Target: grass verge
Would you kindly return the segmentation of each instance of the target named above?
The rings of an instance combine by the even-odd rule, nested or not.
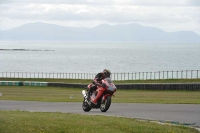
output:
[[[49,82],[54,82],[71,83],[83,83],[88,84],[92,82],[92,80],[88,80],[74,79],[51,79],[35,78],[0,78],[0,81],[32,81]],[[192,82],[200,82],[200,79],[163,79],[159,80],[129,80],[119,81],[115,81],[113,82],[117,84],[120,83],[184,83],[189,82],[187,83]]]
[[[183,126],[175,126],[163,125],[145,121],[139,121],[135,119],[129,118],[110,117],[102,116],[91,116],[74,114],[58,113],[35,112],[13,111],[0,111],[0,133],[9,133],[13,132],[18,133],[100,133],[104,132],[115,133],[200,133],[196,129],[190,128]]]
[[[0,86],[0,93],[2,93],[0,100],[15,100],[30,101],[34,101],[55,102],[81,102],[83,101],[83,97],[81,93],[82,88],[74,88],[52,87],[44,87],[24,86]],[[117,90],[116,94],[115,92],[115,97],[112,97],[112,102],[117,103],[152,103],[173,104],[200,104],[200,91],[159,91],[139,90]]]

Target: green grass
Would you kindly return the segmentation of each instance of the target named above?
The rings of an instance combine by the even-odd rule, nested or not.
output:
[[[129,118],[110,117],[102,116],[91,116],[76,114],[57,113],[35,112],[11,111],[0,111],[0,133],[13,133],[11,132],[20,133],[61,133],[93,133],[103,132],[116,133],[200,133],[195,129],[190,128],[183,126],[176,126],[162,125],[146,121],[139,121],[135,119]],[[0,86],[0,93],[2,93],[0,100],[12,100],[35,101],[58,102],[82,102],[83,98],[81,92],[82,88],[72,88],[50,87],[19,86]],[[200,91],[158,91],[136,90],[117,90],[114,97],[112,98],[112,102],[123,103],[174,103],[179,104],[183,103],[196,104],[200,104]],[[75,97],[70,98],[71,94]]]
[[[49,82],[55,82],[72,83],[81,83],[88,84],[92,82],[92,80],[88,80],[72,79],[50,79],[34,78],[0,78],[0,81],[32,81]],[[113,82],[117,84],[120,83],[178,83],[195,82],[200,82],[200,79],[166,79],[164,80],[131,80],[119,81],[115,81]]]
[[[122,90],[118,90],[116,94],[116,98],[114,98],[113,102],[120,102],[120,101],[124,103],[153,103],[170,104],[200,104],[200,91],[156,91],[138,90],[128,90],[130,91]]]
[[[50,87],[18,86],[0,86],[0,93],[2,93],[0,100],[14,100],[31,101],[35,101],[56,102],[81,102],[83,101],[83,97],[81,93],[81,92],[83,88],[72,88],[54,87]],[[173,104],[200,104],[200,91],[158,91],[138,90],[117,90],[116,94],[115,92],[115,97],[112,97],[112,102],[117,103],[152,103]],[[69,97],[73,95],[74,97],[72,98]]]
[[[106,132],[113,133],[200,133],[196,129],[190,128],[183,126],[177,126],[163,125],[145,121],[139,121],[135,119],[129,118],[110,117],[104,116],[92,116],[75,114],[57,113],[35,112],[12,111],[0,111],[0,132],[3,133],[60,133],[108,133]]]
[[[47,82],[55,82],[70,83],[81,83],[88,84],[92,82],[92,80],[88,80],[74,79],[50,79],[36,78],[0,78],[0,81],[32,81]]]

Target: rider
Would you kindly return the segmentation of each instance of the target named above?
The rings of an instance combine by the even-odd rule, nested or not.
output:
[[[96,87],[97,84],[102,84],[102,79],[109,78],[110,78],[111,72],[110,70],[106,69],[104,69],[103,72],[98,73],[95,77],[93,81],[93,84],[94,86],[90,88],[90,92],[91,92],[97,89],[97,85]],[[99,91],[96,96],[95,99],[92,99],[91,97],[91,102],[96,105],[97,103],[98,98],[102,95],[103,91]]]

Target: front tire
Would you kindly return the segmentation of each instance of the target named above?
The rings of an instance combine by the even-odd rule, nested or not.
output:
[[[101,102],[100,109],[102,112],[106,112],[109,108],[111,104],[111,96],[107,96],[105,101],[102,103]]]
[[[88,112],[92,109],[91,108],[88,104],[89,103],[85,102],[85,97],[82,105],[82,109],[86,112]]]

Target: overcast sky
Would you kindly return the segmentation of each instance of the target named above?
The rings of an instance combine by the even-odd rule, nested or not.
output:
[[[65,26],[82,27],[93,27],[105,23],[113,25],[118,24],[137,23],[146,26],[156,27],[169,32],[181,30],[192,31],[197,32],[200,36],[200,0],[95,0],[32,0],[0,0],[0,30],[4,30],[16,27],[28,23],[38,22],[42,22],[56,24]]]

